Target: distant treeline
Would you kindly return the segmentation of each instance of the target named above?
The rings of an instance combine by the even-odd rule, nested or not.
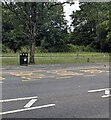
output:
[[[3,24],[2,29],[2,48],[3,52],[8,52],[8,50],[11,50],[15,52],[22,50],[24,48],[31,49],[30,46],[34,42],[37,49],[38,47],[39,51],[49,52],[65,52],[86,51],[91,51],[110,52],[111,50],[111,16],[110,12],[111,8],[111,2],[102,3],[95,3],[97,2],[91,3],[80,3],[80,8],[81,10],[74,12],[73,12],[71,16],[72,22],[71,26],[73,26],[75,30],[71,31],[70,29],[72,29],[67,25],[67,21],[64,18],[63,6],[61,5],[54,5],[54,3],[46,3],[42,2],[40,3],[36,3],[36,6],[33,4],[27,2],[21,3],[23,2],[19,2],[12,5],[11,3],[7,4],[3,3],[2,6],[2,19]],[[31,7],[36,7],[36,11],[32,11]],[[36,16],[34,16],[34,12],[36,12]],[[31,40],[34,39],[34,41]]]

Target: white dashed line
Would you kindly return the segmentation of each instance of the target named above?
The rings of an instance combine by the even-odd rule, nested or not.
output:
[[[23,107],[27,108],[31,107],[37,100],[38,99],[33,99],[31,100]]]

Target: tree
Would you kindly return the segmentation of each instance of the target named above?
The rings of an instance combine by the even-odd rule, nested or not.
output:
[[[80,3],[80,6],[81,10],[79,11],[73,12],[73,14],[71,16],[73,20],[72,25],[74,26],[74,30],[72,34],[73,45],[74,44],[85,45],[89,45],[95,48],[105,52],[108,52],[110,47],[110,43],[107,38],[107,36],[110,31],[108,27],[109,19],[109,13],[110,7],[111,9],[110,3]]]
[[[24,38],[27,38],[30,44],[30,64],[34,64],[35,63],[34,59],[34,55],[35,49],[36,39],[41,35],[39,34],[43,31],[42,28],[43,25],[42,25],[46,19],[43,19],[44,11],[46,11],[46,14],[48,14],[49,10],[55,6],[57,5],[57,6],[61,5],[65,3],[69,3],[70,2],[56,3],[47,3],[41,2],[43,3],[29,2],[9,2],[11,3],[5,2],[5,5],[3,2],[3,7],[13,13],[16,18],[15,25],[18,21],[19,25],[18,23],[18,28],[22,29],[20,30],[22,31],[18,30],[26,37]],[[41,14],[42,12],[43,14]],[[56,32],[55,30],[54,32]]]
[[[66,21],[64,19],[63,7],[62,5],[58,5],[60,6],[52,7],[49,11],[48,9],[48,14],[46,14],[47,22],[45,22],[44,27],[45,27],[45,31],[42,33],[44,33],[43,38],[41,42],[41,47],[45,48],[46,49],[50,52],[56,52],[63,51],[64,46],[63,48],[64,44],[65,46],[65,36],[67,35],[65,31],[67,26],[66,23]]]
[[[2,14],[3,12],[2,17],[3,18],[2,21],[3,21],[2,28],[2,32],[3,38],[2,36],[3,40],[2,38],[2,43],[9,47],[11,49],[15,52],[21,48],[25,43],[26,45],[26,40],[23,39],[26,39],[24,35],[23,35],[21,31],[22,31],[22,27],[20,23],[20,26],[19,23],[15,18],[17,17],[13,14],[7,9],[3,7],[2,8]]]

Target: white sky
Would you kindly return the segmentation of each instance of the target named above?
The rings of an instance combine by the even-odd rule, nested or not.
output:
[[[68,15],[71,15],[73,11],[80,10],[79,5],[79,0],[75,0],[75,4],[74,4],[70,6],[70,4],[65,4],[64,6],[65,18],[68,22],[67,23],[67,25],[71,26],[70,25],[72,21],[70,16]]]
[[[65,17],[66,15],[65,19],[68,20],[68,25],[72,24],[71,23],[71,19],[69,15],[73,14],[72,13],[72,11],[80,10],[79,5],[79,0],[77,0],[74,2],[76,3],[70,6],[70,4],[65,4],[64,7]]]

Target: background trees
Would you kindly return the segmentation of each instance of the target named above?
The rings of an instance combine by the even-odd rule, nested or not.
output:
[[[67,24],[65,20],[64,19],[63,6],[59,5],[60,6],[52,7],[49,11],[48,9],[48,13],[46,15],[45,19],[47,18],[46,22],[44,22],[44,28],[46,29],[42,29],[45,31],[41,33],[44,35],[42,35],[43,37],[41,40],[41,46],[44,50],[44,48],[48,50],[50,52],[58,52],[63,51],[63,49],[65,45],[65,39],[67,38],[65,38],[67,35]]]
[[[72,24],[74,27],[74,31],[72,33],[71,42],[73,42],[73,44],[79,45],[83,45],[87,46],[88,45],[97,49],[102,52],[106,52],[110,51],[111,45],[111,38],[109,37],[108,37],[110,33],[111,32],[109,27],[110,25],[110,16],[109,11],[111,8],[110,3],[79,3],[81,4],[80,7],[81,10],[73,13],[71,16],[73,20]]]
[[[58,52],[61,47],[62,44],[62,47],[64,43],[63,39],[63,32],[65,28],[66,22],[64,22],[63,15],[63,7],[60,3],[58,6],[54,7],[55,5],[55,3],[46,3],[40,2],[42,3],[30,2],[25,2],[9,3],[5,2],[4,4],[3,2],[3,43],[10,47],[11,49],[11,45],[15,45],[14,46],[12,49],[16,52],[23,44],[24,46],[26,42],[30,47],[30,64],[34,64],[35,63],[34,59],[35,45],[40,45],[50,51],[56,51],[53,49],[58,46]]]
[[[30,63],[34,63],[34,57],[35,47],[40,46],[38,47],[49,52],[61,52],[68,51],[67,47],[74,45],[83,46],[88,46],[93,48],[98,51],[105,52],[110,52],[111,48],[111,31],[110,24],[111,26],[110,17],[111,19],[110,11],[111,7],[110,2],[108,3],[80,3],[80,11],[73,12],[71,16],[72,20],[73,20],[72,25],[75,29],[71,32],[68,32],[67,27],[67,21],[65,21],[64,16],[63,8],[63,4],[50,3],[40,2],[42,3],[30,2],[24,2],[8,3],[6,2],[2,4],[2,12],[3,24],[2,29],[3,41],[2,39],[3,45],[7,46],[15,52],[22,49],[20,48],[24,46],[29,46],[30,48]]]

